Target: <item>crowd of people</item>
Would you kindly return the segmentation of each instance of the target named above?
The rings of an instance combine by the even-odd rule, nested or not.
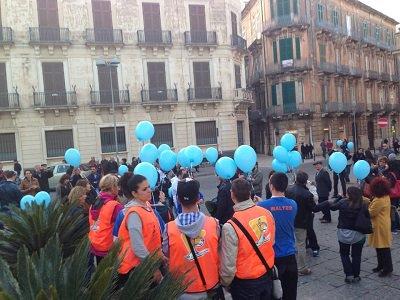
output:
[[[121,262],[118,272],[118,287],[122,287],[131,273],[146,257],[155,252],[163,259],[164,265],[154,273],[153,287],[160,283],[166,270],[183,273],[188,287],[181,299],[224,299],[224,290],[230,292],[233,299],[272,299],[280,296],[275,283],[279,278],[282,291],[281,299],[296,299],[298,277],[312,274],[305,251],[310,248],[314,257],[319,255],[319,246],[314,227],[314,214],[322,211],[321,223],[328,223],[332,221],[331,211],[339,211],[337,237],[346,283],[355,284],[361,280],[360,273],[363,247],[367,240],[369,245],[376,249],[377,264],[373,271],[382,277],[389,276],[393,270],[391,255],[392,232],[396,233],[400,226],[397,212],[400,196],[400,163],[396,159],[395,151],[389,148],[387,143],[383,143],[381,156],[376,157],[368,150],[359,149],[351,155],[346,147],[335,149],[325,142],[326,150],[325,156],[337,151],[345,153],[350,165],[340,174],[331,174],[323,161],[315,161],[315,178],[300,170],[296,174],[294,184],[289,185],[287,174],[270,172],[265,190],[266,195],[263,199],[263,175],[257,164],[250,175],[238,173],[230,180],[219,179],[217,198],[212,200],[204,199],[200,185],[191,171],[177,165],[171,172],[163,172],[157,164],[159,179],[155,189],[151,190],[147,179],[132,172],[138,161],[134,158],[131,165],[124,161],[129,171],[121,176],[118,175],[118,163],[113,159],[98,162],[93,158],[89,161],[90,174],[84,177],[79,168],[70,167],[57,184],[54,200],[63,203],[76,203],[88,220],[88,225],[91,257],[89,270],[93,270],[119,240],[121,247],[120,254]],[[23,180],[17,181],[23,169],[15,165],[13,170],[3,171],[0,164],[0,196],[1,210],[5,211],[9,205],[17,205],[24,195],[34,195],[39,191],[49,191],[49,179],[52,175],[51,171],[43,165],[36,167],[34,172],[25,169]],[[364,181],[348,187],[351,164],[362,158],[371,164],[371,173]],[[201,205],[205,202],[209,215],[202,212]],[[341,184],[341,195],[338,188],[339,180]]]

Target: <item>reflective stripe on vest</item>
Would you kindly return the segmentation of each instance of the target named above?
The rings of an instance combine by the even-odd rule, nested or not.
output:
[[[206,281],[206,288],[202,283],[201,279],[185,235],[179,230],[175,221],[172,221],[167,224],[167,229],[169,245],[169,267],[172,272],[176,271],[181,274],[185,274],[185,278],[188,282],[192,282],[186,290],[187,293],[197,293],[212,289],[219,283],[219,267],[218,244],[218,233],[219,227],[217,221],[213,218],[209,217],[205,217],[205,222],[203,228],[197,238],[191,240],[193,247],[196,252],[198,259],[200,265]]]
[[[126,212],[118,233],[118,239],[120,240],[121,244],[120,258],[122,259],[119,271],[120,274],[125,274],[140,264],[140,259],[134,254],[134,250],[132,248],[127,223],[129,215],[134,212],[137,213],[141,220],[142,224],[142,232],[144,244],[148,251],[151,253],[161,249],[161,235],[159,222],[154,212],[151,208],[150,204],[148,204],[150,211],[143,207],[137,206],[130,207]]]
[[[90,226],[89,237],[90,242],[93,248],[98,251],[105,252],[109,251],[113,245],[113,237],[112,232],[114,224],[111,221],[114,210],[116,206],[120,204],[118,201],[113,200],[107,202],[101,207],[98,219],[94,221],[89,210],[89,222]]]
[[[275,224],[272,214],[267,210],[258,206],[254,206],[245,210],[235,212],[234,216],[245,228],[253,238],[264,257],[269,267],[274,266],[274,253],[273,246],[275,238]],[[266,270],[260,259],[257,255],[249,241],[240,229],[230,220],[228,221],[233,227],[238,237],[238,250],[236,262],[236,272],[235,276],[240,279],[255,279],[260,277],[266,273]]]

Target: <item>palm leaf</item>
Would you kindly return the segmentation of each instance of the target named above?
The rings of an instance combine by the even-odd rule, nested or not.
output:
[[[2,297],[6,295],[6,293],[10,297],[14,299],[18,298],[21,292],[20,291],[19,285],[17,281],[14,277],[11,271],[9,266],[6,262],[5,260],[0,257],[0,299],[7,299]]]

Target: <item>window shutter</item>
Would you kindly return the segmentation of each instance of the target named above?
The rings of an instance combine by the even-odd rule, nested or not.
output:
[[[277,87],[276,85],[272,85],[271,88],[271,94],[272,106],[276,106],[277,104],[277,94],[276,87]]]
[[[8,92],[7,84],[6,67],[5,63],[0,63],[0,95],[3,94],[7,94]]]
[[[241,121],[237,121],[237,132],[238,142],[238,146],[240,146],[244,144],[244,133],[243,126],[244,128],[243,123],[245,122]]]
[[[148,79],[149,91],[150,100],[161,100],[166,99],[167,88],[166,85],[165,62],[147,62],[148,75]]]
[[[98,79],[100,95],[100,102],[103,103],[111,103],[111,86],[109,70],[107,67],[103,66],[98,66]],[[113,85],[114,96],[114,100],[115,102],[119,102],[119,95],[118,91],[119,91],[118,79],[117,68],[111,68],[111,77]]]
[[[273,41],[273,58],[275,65],[278,61],[277,50],[277,45],[276,41]]]
[[[205,6],[203,5],[189,5],[189,7],[190,27],[191,31],[206,31],[205,12]]]
[[[300,60],[301,58],[301,54],[300,41],[300,37],[296,37],[295,39],[296,47],[296,59]]]
[[[293,0],[293,12],[296,16],[298,13],[298,4],[297,0]]]
[[[143,12],[144,28],[145,31],[161,31],[160,7],[159,3],[142,3]]]
[[[285,60],[292,59],[293,59],[293,47],[292,38],[287,38],[285,39],[281,39],[279,40],[280,52],[280,58],[281,62]]]
[[[238,34],[237,26],[238,27],[237,21],[237,17],[235,13],[231,12],[231,18],[232,30],[232,34],[233,36],[237,36]]]
[[[195,94],[196,98],[202,99],[211,98],[212,95],[210,77],[210,70],[209,63],[207,62],[193,62],[194,82]]]
[[[296,106],[296,100],[295,83],[294,81],[291,81],[287,82],[283,82],[282,85],[282,94],[284,110],[285,112],[290,111],[292,111]]]
[[[57,0],[37,0],[37,4],[38,16],[39,27],[48,27],[57,28],[59,27],[58,10]]]
[[[270,9],[271,19],[274,19],[275,17],[274,1],[275,0],[270,0]]]
[[[236,65],[234,66],[235,76],[235,83],[236,89],[238,89],[242,87],[241,84],[241,69],[240,65]]]
[[[13,133],[1,133],[0,136],[0,161],[11,161],[15,159],[17,159],[16,145],[15,134]]]
[[[100,29],[113,29],[112,20],[111,5],[110,1],[98,1],[92,0],[92,7],[93,19],[94,27]]]
[[[65,85],[64,74],[63,63],[61,62],[44,62],[43,61],[42,66],[44,89],[45,92],[58,92],[65,91]]]

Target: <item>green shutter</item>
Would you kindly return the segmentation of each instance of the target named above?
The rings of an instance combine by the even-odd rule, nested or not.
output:
[[[274,19],[275,15],[274,6],[274,1],[272,0],[270,0],[270,9],[271,19]]]
[[[298,4],[297,0],[293,0],[293,12],[296,16],[298,13]]]
[[[283,82],[282,85],[282,97],[284,112],[294,112],[296,109],[296,98],[295,87],[295,83],[294,81],[290,81],[288,82]]]
[[[324,20],[324,8],[322,4],[318,4],[318,21],[321,22]]]
[[[290,15],[291,11],[290,10],[290,0],[277,0],[277,17],[284,16]]]
[[[275,106],[277,105],[277,94],[276,87],[277,87],[276,85],[272,85],[271,87],[271,91],[272,105]]]
[[[277,50],[277,46],[276,41],[273,41],[273,57],[274,63],[277,63],[278,61]]]
[[[326,62],[326,49],[325,44],[319,44],[319,50],[320,58],[320,62]]]
[[[285,60],[292,59],[293,59],[293,47],[292,38],[287,38],[285,39],[281,39],[279,40],[280,54],[280,60],[281,62]]]
[[[296,59],[300,60],[301,58],[301,54],[300,41],[300,37],[296,37],[295,39],[296,47]]]

